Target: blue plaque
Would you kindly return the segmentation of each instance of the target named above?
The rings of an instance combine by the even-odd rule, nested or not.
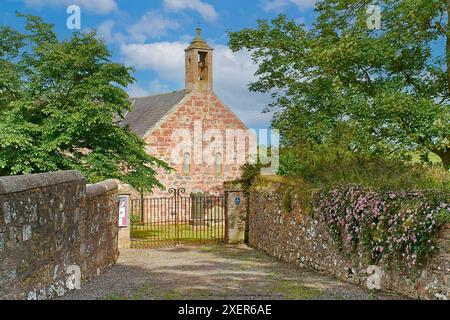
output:
[[[235,203],[236,205],[240,205],[241,201],[241,198],[240,197],[236,197],[235,199]]]

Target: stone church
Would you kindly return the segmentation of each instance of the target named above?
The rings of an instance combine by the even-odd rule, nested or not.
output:
[[[126,125],[147,143],[147,152],[153,156],[166,162],[175,170],[170,173],[158,170],[158,179],[167,188],[185,188],[187,195],[191,192],[201,192],[205,194],[217,195],[223,192],[223,182],[240,178],[240,168],[248,156],[253,139],[246,126],[220,99],[213,90],[213,49],[201,38],[201,30],[197,28],[197,36],[185,51],[185,86],[184,90],[138,98],[132,98],[132,109],[126,115],[122,125]],[[155,195],[162,195],[167,193],[155,189]]]

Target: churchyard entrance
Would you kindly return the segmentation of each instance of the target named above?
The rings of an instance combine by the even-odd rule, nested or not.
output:
[[[130,220],[131,228],[130,233],[131,247],[137,249],[171,247],[181,245],[195,245],[221,243],[225,243],[227,239],[227,231],[226,196],[204,196],[200,194],[195,194],[185,195],[185,188],[177,189],[171,188],[166,197],[152,198],[131,199],[130,204]]]

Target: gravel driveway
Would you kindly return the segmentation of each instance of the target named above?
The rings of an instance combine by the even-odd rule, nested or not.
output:
[[[318,273],[280,262],[264,253],[245,246],[214,246],[210,247],[182,247],[166,249],[140,250],[122,250],[118,263],[114,267],[91,282],[84,285],[81,290],[70,293],[62,298],[67,300],[96,299],[121,300],[127,299],[148,300],[215,299],[251,300],[256,299],[392,299],[400,299],[401,297],[385,293],[369,293],[366,288],[343,283]]]

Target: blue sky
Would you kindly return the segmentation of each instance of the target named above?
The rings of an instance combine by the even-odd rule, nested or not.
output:
[[[15,16],[15,11],[42,16],[46,22],[53,23],[58,34],[61,38],[70,36],[71,32],[66,26],[67,15],[66,10],[69,5],[76,4],[81,8],[81,30],[96,29],[99,35],[108,45],[113,54],[113,60],[135,67],[137,83],[126,89],[131,96],[141,96],[181,89],[184,87],[184,49],[195,35],[195,29],[199,24],[203,30],[202,35],[214,48],[215,90],[225,103],[243,119],[250,128],[263,128],[269,126],[271,115],[261,113],[270,100],[270,96],[248,92],[247,84],[252,81],[256,69],[246,52],[232,53],[227,47],[227,31],[237,31],[243,28],[256,26],[257,19],[270,19],[283,12],[292,18],[310,24],[314,18],[313,6],[316,0],[1,0],[0,5],[0,24],[22,29],[23,21]]]

